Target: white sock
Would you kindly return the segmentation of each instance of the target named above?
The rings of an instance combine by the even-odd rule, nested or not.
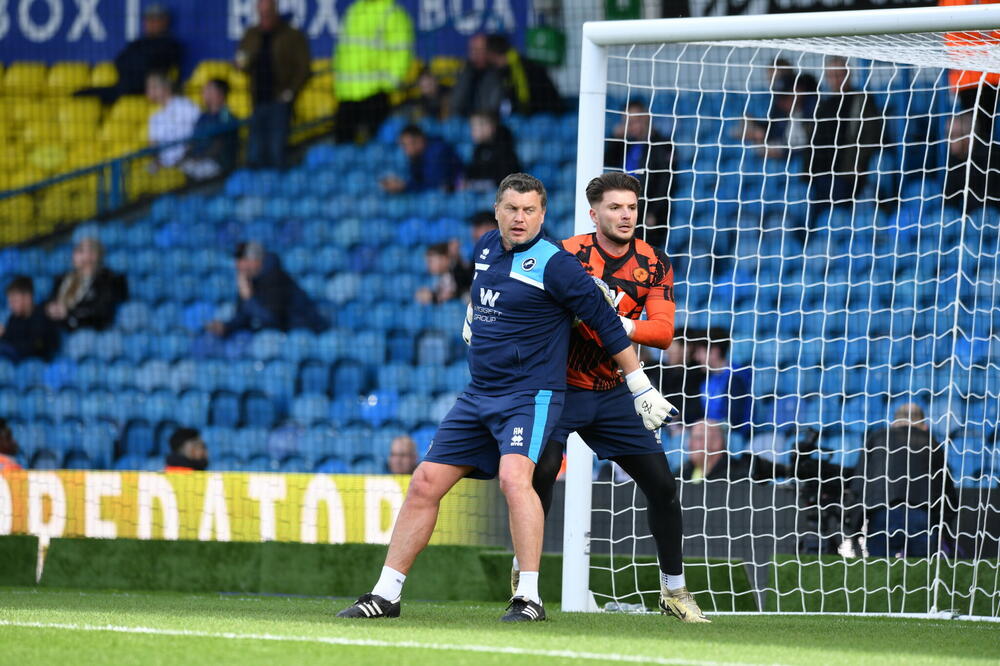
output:
[[[660,571],[661,586],[668,590],[675,590],[686,586],[684,574],[672,575],[664,573]]]
[[[538,582],[539,572],[536,571],[532,572],[522,571],[520,574],[517,588],[514,597],[520,597],[541,604],[541,600],[538,593]]]
[[[512,568],[516,571],[520,571],[519,563],[516,556],[514,556],[512,562]]]
[[[372,590],[372,594],[379,596],[393,603],[397,602],[400,598],[403,585],[406,579],[406,575],[387,566],[384,566],[378,581]]]

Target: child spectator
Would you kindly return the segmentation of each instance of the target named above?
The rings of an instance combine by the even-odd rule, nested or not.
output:
[[[128,290],[125,277],[103,266],[104,248],[96,238],[82,238],[74,248],[72,258],[74,267],[56,280],[45,310],[48,316],[71,331],[80,328],[104,329],[112,324],[118,305],[126,299]]]
[[[428,272],[437,278],[433,287],[423,287],[418,290],[415,295],[416,300],[422,304],[441,303],[463,297],[469,290],[472,280],[472,274],[467,264],[461,260],[458,242],[436,244],[428,247],[425,256]]]
[[[34,301],[34,290],[32,278],[24,276],[16,276],[7,287],[6,294],[10,313],[6,325],[0,328],[0,355],[16,361],[29,357],[50,358],[58,348],[60,342],[58,328],[45,314],[42,308],[36,307]]]
[[[196,121],[193,132],[193,141],[189,145],[181,168],[189,176],[196,179],[208,179],[232,169],[235,165],[239,146],[237,129],[238,121],[228,108],[227,99],[230,87],[227,81],[220,79],[210,79],[203,87],[202,94],[204,109]]]
[[[148,123],[148,136],[150,143],[156,145],[173,143],[191,137],[200,112],[197,106],[186,97],[175,94],[172,83],[165,73],[151,73],[147,78],[146,95],[149,101],[161,108],[150,116]],[[177,165],[184,156],[185,148],[181,143],[163,149],[157,156],[157,166],[170,167]]]

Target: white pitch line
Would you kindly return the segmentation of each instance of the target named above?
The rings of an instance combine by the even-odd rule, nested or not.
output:
[[[179,637],[214,638],[214,639],[312,643],[332,645],[384,648],[397,648],[513,655],[563,658],[567,659],[635,663],[648,663],[672,666],[691,664],[698,666],[758,666],[742,662],[727,662],[607,653],[582,652],[569,650],[546,650],[499,646],[435,643],[423,643],[411,641],[396,642],[370,639],[355,639],[339,637],[284,635],[268,634],[253,634],[166,629],[154,627],[35,622],[0,620],[0,626],[23,628],[58,629],[93,632],[107,632]]]

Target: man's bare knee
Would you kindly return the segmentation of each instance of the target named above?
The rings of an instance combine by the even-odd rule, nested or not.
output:
[[[406,501],[426,504],[439,502],[450,486],[443,480],[437,479],[422,466],[418,467],[414,472],[407,491]]]
[[[517,494],[530,491],[534,492],[532,484],[532,474],[530,469],[523,468],[508,468],[500,470],[499,481],[501,490],[506,497],[512,493]]]

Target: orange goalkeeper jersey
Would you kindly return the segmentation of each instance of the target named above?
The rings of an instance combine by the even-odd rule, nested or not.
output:
[[[603,280],[615,296],[618,314],[635,320],[635,329],[631,337],[633,342],[662,349],[668,348],[673,339],[675,307],[673,291],[673,270],[666,255],[641,239],[633,239],[627,251],[621,256],[610,255],[599,247],[595,233],[574,236],[561,242],[563,248],[578,258],[588,273]],[[608,390],[622,383],[625,379],[619,373],[617,365],[602,347],[599,336],[582,322],[572,330],[568,360],[567,383],[572,386],[590,390]],[[646,320],[639,320],[644,309],[648,315]]]

